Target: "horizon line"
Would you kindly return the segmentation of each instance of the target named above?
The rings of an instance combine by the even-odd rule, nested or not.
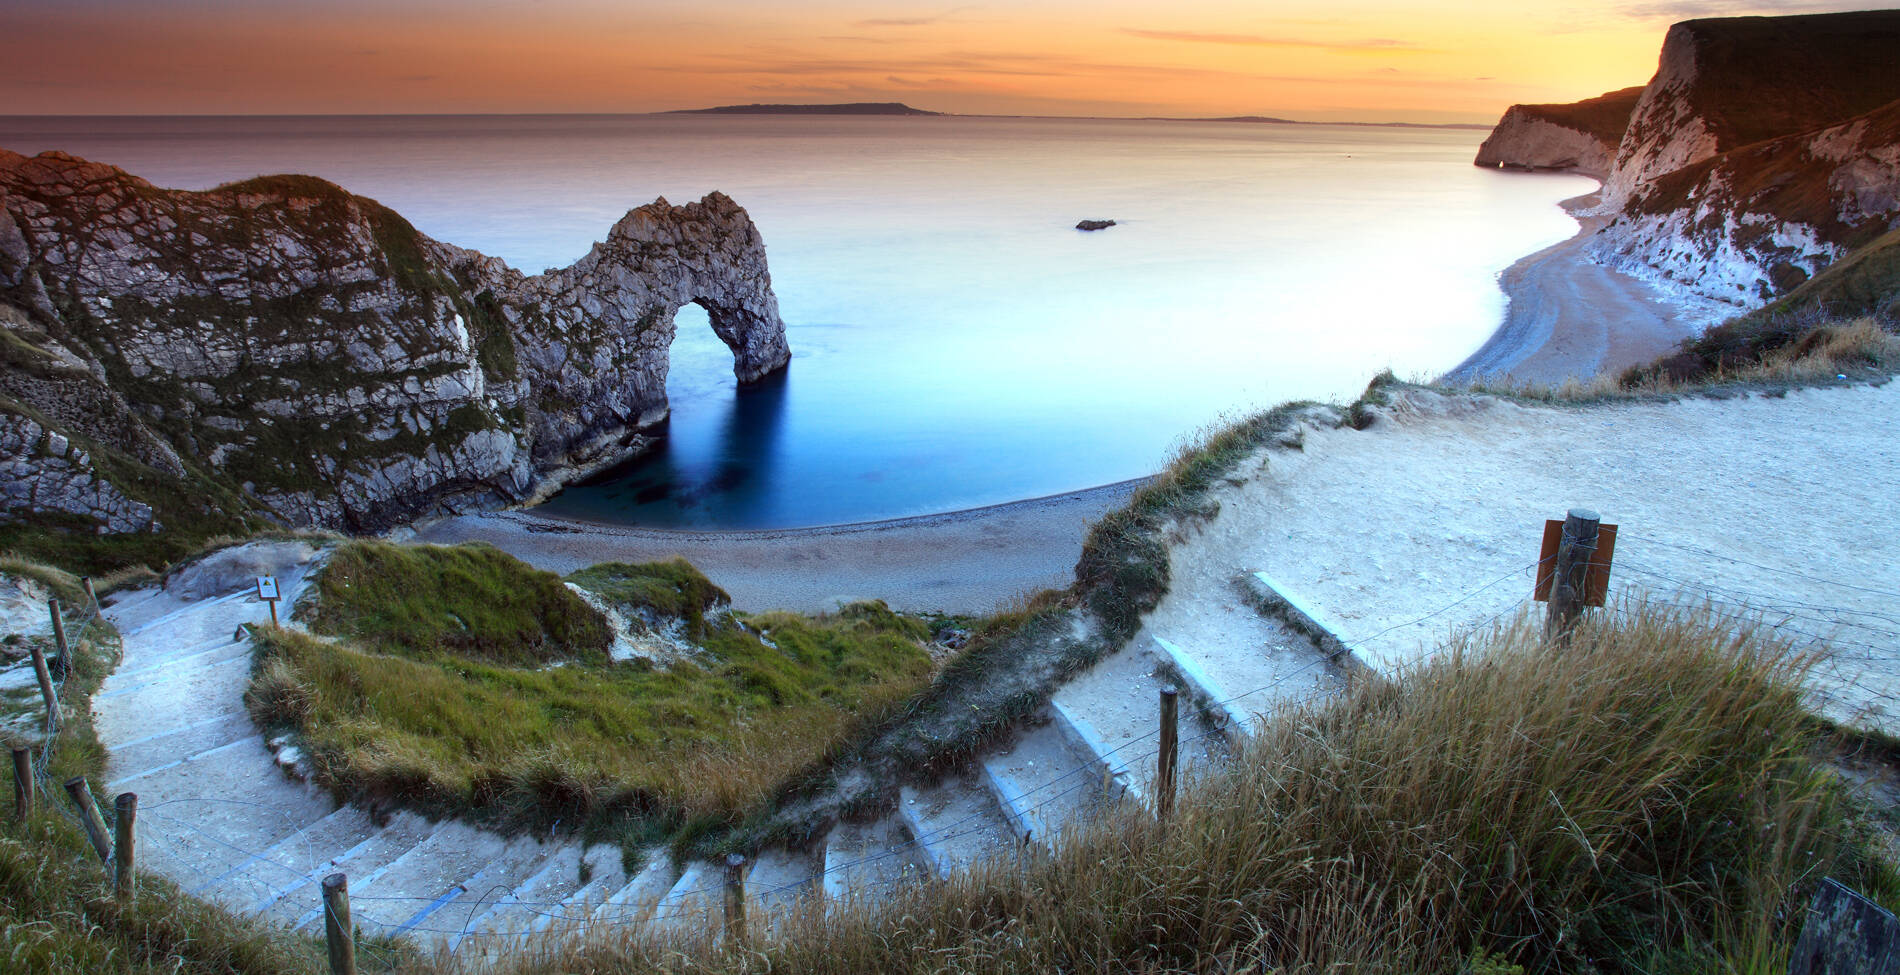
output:
[[[707,113],[708,109],[666,109],[645,111],[589,112],[540,111],[530,112],[198,112],[156,113],[97,112],[71,113],[0,113],[0,119],[11,118],[51,119],[58,118],[364,118],[480,117],[625,117]],[[1101,115],[1063,115],[1032,113],[961,113],[919,109],[928,115],[889,115],[838,113],[837,117],[926,119],[931,118],[980,118],[1127,121],[1231,122],[1241,124],[1336,125],[1490,129],[1497,123],[1463,122],[1415,122],[1380,120],[1307,120],[1268,115],[1234,114],[1215,116],[1187,116],[1151,115],[1129,116]],[[860,103],[782,103],[793,107],[817,107]],[[774,113],[728,113],[735,118],[750,114],[769,115]]]

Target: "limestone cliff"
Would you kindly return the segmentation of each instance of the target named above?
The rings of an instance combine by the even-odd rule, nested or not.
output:
[[[1518,106],[1508,111],[1476,160],[1478,164],[1571,169],[1600,177],[1605,184],[1591,212],[1609,219],[1587,247],[1592,258],[1674,290],[1746,310],[1787,291],[1900,223],[1895,188],[1900,129],[1900,10],[1840,14],[1709,19],[1679,23],[1667,32],[1656,76],[1639,93],[1620,132],[1609,125],[1603,97],[1571,106]],[[1556,132],[1550,118],[1576,120],[1594,105],[1598,140],[1616,143],[1613,159],[1600,171],[1582,151],[1582,135]],[[1552,161],[1573,154],[1578,162],[1558,168]]]
[[[1617,209],[1645,182],[1724,152],[1763,141],[1835,125],[1900,98],[1900,11],[1862,12],[1781,17],[1747,17],[1695,20],[1672,25],[1665,38],[1657,70],[1633,111],[1605,187],[1603,204]]]
[[[162,189],[113,167],[54,152],[31,158],[0,150],[0,492],[10,501],[0,523],[44,515],[68,527],[117,532],[152,527],[152,508],[186,517],[263,515],[285,523],[359,530],[383,527],[447,503],[503,504],[529,500],[581,472],[623,459],[649,443],[642,431],[666,415],[665,383],[675,312],[688,301],[702,305],[734,356],[738,378],[750,382],[786,365],[789,355],[759,233],[742,208],[720,193],[678,208],[662,200],[629,212],[584,259],[567,268],[527,277],[496,259],[429,239],[384,206],[312,177],[263,177],[200,193]]]
[[[1900,100],[1878,110],[1825,129],[1760,142],[1702,160],[1637,184],[1616,219],[1591,240],[1588,253],[1599,262],[1745,310],[1792,290],[1837,261],[1900,225]]]
[[[1606,178],[1614,162],[1619,142],[1642,90],[1639,85],[1573,104],[1533,104],[1512,106],[1480,148],[1474,161],[1479,167],[1563,171],[1572,171],[1602,179]]]

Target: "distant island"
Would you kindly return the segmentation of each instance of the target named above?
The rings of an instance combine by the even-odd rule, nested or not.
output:
[[[904,116],[939,116],[945,113],[922,110],[901,103],[890,102],[884,103],[802,104],[764,104],[730,105],[701,109],[675,110],[664,114],[672,114],[851,115]]]

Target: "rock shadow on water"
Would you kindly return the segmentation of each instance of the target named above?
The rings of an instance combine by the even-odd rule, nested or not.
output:
[[[683,439],[702,433],[701,424],[680,422],[675,414],[651,430],[659,439],[652,451],[601,472],[564,492],[545,506],[546,514],[663,527],[753,524],[767,520],[774,503],[791,371],[781,370],[738,390],[724,405],[724,415],[708,433],[715,439],[710,449]]]

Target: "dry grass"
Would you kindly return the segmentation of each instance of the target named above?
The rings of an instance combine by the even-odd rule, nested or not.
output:
[[[1872,317],[1814,324],[1762,334],[1730,336],[1717,329],[1684,343],[1682,351],[1617,375],[1605,373],[1588,379],[1571,378],[1557,384],[1484,380],[1460,388],[1467,391],[1547,403],[1579,404],[1680,395],[1724,387],[1781,387],[1826,384],[1848,379],[1863,380],[1900,369],[1900,337]]]
[[[1566,653],[1544,651],[1533,623],[1462,639],[1398,682],[1363,682],[1333,702],[1277,715],[1230,771],[1193,785],[1171,829],[1125,809],[1071,838],[1060,854],[1022,870],[990,870],[932,887],[885,890],[828,918],[815,908],[792,920],[782,938],[730,952],[696,929],[667,942],[634,930],[595,931],[584,944],[547,944],[497,965],[438,961],[441,971],[513,973],[700,972],[1356,972],[1457,973],[1490,965],[1492,971],[1689,973],[1782,971],[1809,886],[1826,870],[1892,896],[1891,871],[1868,869],[1846,831],[1841,792],[1817,760],[1820,733],[1801,708],[1797,687],[1805,662],[1756,632],[1728,630],[1704,616],[1639,608],[1631,619],[1583,627]]]

